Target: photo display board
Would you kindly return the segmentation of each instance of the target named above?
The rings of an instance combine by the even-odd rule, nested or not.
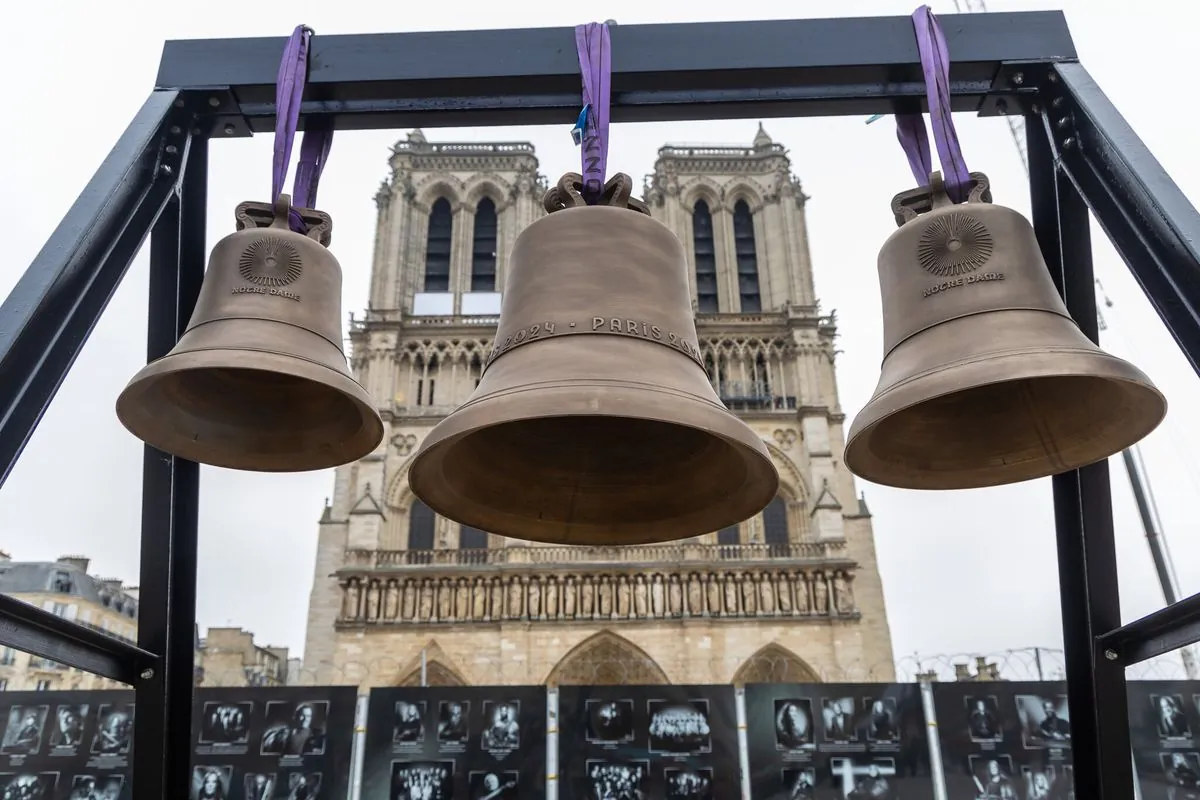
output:
[[[929,761],[928,731],[918,684],[750,684],[745,687],[748,754],[752,797],[756,800],[886,800],[934,797]]]
[[[131,752],[134,712],[134,692],[125,690],[87,691],[3,692],[0,696],[0,718],[4,726],[0,747],[0,797],[15,800],[125,800],[131,796]]]
[[[340,800],[348,795],[357,693],[354,686],[331,687],[205,688],[195,690],[193,709],[191,800],[242,798],[249,800]]]
[[[1127,685],[1131,740],[1140,788],[1143,800],[1186,800],[1200,797],[1200,681],[1131,681]]]
[[[560,800],[607,800],[611,798],[663,798],[670,800],[723,800],[740,796],[735,697],[732,685],[660,686],[564,686],[559,689],[559,748]]]
[[[947,800],[1003,800],[1023,798],[1042,800],[1074,800],[1070,738],[1070,722],[1065,682],[990,682],[934,683],[932,687],[947,790]]]
[[[545,796],[547,691],[541,686],[472,687],[397,687],[372,689],[369,699],[361,797],[372,800],[459,800],[512,800]]]

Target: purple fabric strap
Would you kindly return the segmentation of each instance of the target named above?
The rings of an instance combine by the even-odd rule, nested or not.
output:
[[[588,204],[595,204],[602,194],[607,167],[611,84],[611,47],[609,26],[605,23],[589,23],[575,27],[576,41],[583,82],[583,104],[588,107],[587,122],[581,145],[582,157],[583,197]]]
[[[308,64],[308,45],[313,31],[301,24],[294,31],[287,42],[278,72],[276,97],[277,109],[273,162],[272,201],[278,198],[284,187],[298,124]],[[312,208],[315,203],[318,184],[331,148],[333,133],[332,127],[306,129],[301,146],[300,161],[297,167],[293,191],[290,225],[294,231],[303,233],[308,230],[295,208]]]
[[[948,195],[954,203],[965,201],[971,178],[965,164],[951,114],[949,82],[949,52],[943,33],[929,6],[923,4],[912,15],[924,76],[934,138]],[[927,186],[933,169],[928,137],[922,114],[896,115],[897,136],[906,154],[919,186]]]

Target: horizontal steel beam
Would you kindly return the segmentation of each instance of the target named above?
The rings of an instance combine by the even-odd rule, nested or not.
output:
[[[158,657],[127,642],[84,627],[9,596],[0,594],[0,644],[133,686],[145,669],[156,669],[159,661]]]
[[[759,117],[855,115],[924,108],[924,87],[912,19],[906,16],[617,26],[612,30],[612,119],[618,122]],[[302,114],[331,115],[336,129],[377,129],[416,126],[570,124],[578,114],[582,82],[571,28],[314,36],[310,52],[310,70]],[[284,37],[211,40],[176,40],[165,43],[157,82],[158,88],[203,93],[230,136],[273,130],[277,70]],[[1018,93],[1018,85],[993,86],[1003,63],[1073,60],[1077,54],[1063,14],[1057,11],[949,15],[940,17],[952,58],[951,77],[954,110],[979,112],[987,95]]]
[[[1098,637],[1096,641],[1108,660],[1118,661],[1122,666],[1130,666],[1173,651],[1200,641],[1200,592]]]

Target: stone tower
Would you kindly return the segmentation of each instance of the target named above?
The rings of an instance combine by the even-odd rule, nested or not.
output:
[[[761,127],[751,146],[663,146],[643,192],[654,216],[675,231],[687,250],[699,337],[710,379],[723,401],[763,437],[781,474],[781,492],[762,513],[740,525],[680,542],[620,548],[535,545],[460,526],[435,514],[407,491],[407,462],[424,435],[474,390],[494,332],[510,249],[519,231],[544,213],[539,202],[546,186],[531,143],[431,143],[417,130],[393,148],[389,175],[376,196],[379,209],[369,309],[351,324],[352,366],[382,412],[389,433],[376,453],[337,470],[334,493],[321,518],[317,562],[309,612],[304,674],[308,680],[374,686],[418,683],[422,670],[431,684],[702,683],[825,680],[891,680],[893,675],[891,642],[868,512],[841,460],[844,433],[834,371],[834,318],[819,312],[808,253],[803,193],[785,151]]]

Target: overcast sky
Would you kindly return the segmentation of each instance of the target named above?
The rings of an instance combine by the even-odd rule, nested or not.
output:
[[[22,4],[0,57],[9,95],[0,132],[0,206],[6,254],[0,261],[0,293],[7,294],[151,89],[164,39],[287,35],[295,24],[308,23],[320,34],[569,25],[585,22],[586,7],[540,0],[472,6],[470,15],[459,5],[297,0],[281,5],[212,0],[201,5],[122,0],[120,10],[83,0]],[[998,651],[1031,646],[1062,646],[1050,485],[1048,480],[999,489],[948,493],[904,492],[860,483],[872,510],[896,656]],[[147,263],[144,252],[135,263],[0,495],[0,545],[19,560],[51,559],[70,552],[91,555],[95,572],[137,583],[142,445],[117,422],[112,405],[126,382],[144,363]],[[913,184],[889,119],[867,126],[862,118],[764,121],[769,134],[790,148],[793,167],[812,199],[807,206],[817,290],[824,308],[838,311],[841,399],[849,421],[876,385],[881,350],[880,301],[875,272],[876,250],[894,227],[887,207],[893,194]],[[234,624],[254,631],[260,642],[302,647],[319,512],[332,486],[332,471],[280,476],[205,469],[202,475],[198,618],[202,626]],[[1065,7],[1084,63],[1194,203],[1200,186],[1195,105],[1170,109],[1172,77],[1190,87],[1195,43],[1180,0],[1142,0],[1135,8],[1109,0],[1062,0],[1046,3],[993,1],[992,11]],[[1171,413],[1142,447],[1185,593],[1200,589],[1200,522],[1194,510],[1200,486],[1196,455],[1200,423],[1188,416],[1200,398],[1195,377],[1113,250],[1095,228],[1097,272],[1111,300],[1105,346],[1137,362],[1169,397]],[[335,218],[333,249],[345,271],[344,312],[361,309],[366,301],[375,219],[374,192],[386,173],[388,146],[406,132],[338,133],[317,205]],[[909,14],[915,0],[824,3],[764,0],[746,5],[620,0],[597,12],[622,24],[811,16]],[[270,187],[271,136],[214,143],[211,160],[209,244],[233,230],[232,208],[241,200],[266,200]],[[640,177],[651,170],[655,152],[664,142],[750,143],[758,120],[613,126],[609,169]],[[1163,604],[1120,459],[1113,466],[1123,613],[1128,621]],[[968,167],[989,173],[996,201],[1028,213],[1026,178],[1004,121],[956,117]],[[527,140],[536,145],[543,173],[552,178],[579,165],[566,120],[552,128],[426,130],[432,141]],[[938,14],[953,13],[953,0],[933,3]]]

